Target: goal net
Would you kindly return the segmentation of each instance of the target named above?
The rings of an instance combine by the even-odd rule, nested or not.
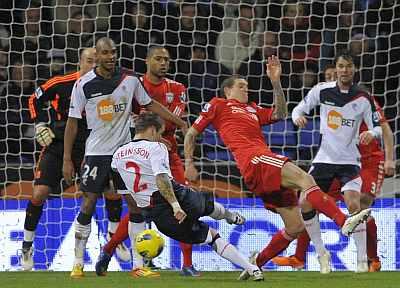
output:
[[[169,50],[172,59],[168,77],[184,84],[187,88],[187,119],[193,124],[203,105],[218,94],[220,83],[231,75],[240,75],[248,79],[250,100],[268,106],[273,104],[272,87],[266,75],[265,59],[272,55],[278,55],[282,64],[282,82],[290,112],[315,84],[324,80],[324,69],[332,63],[335,53],[346,50],[354,57],[357,67],[356,80],[372,93],[383,108],[394,134],[396,160],[399,155],[399,110],[400,4],[394,0],[336,1],[231,1],[186,0],[182,1],[33,0],[29,1],[0,1],[0,243],[0,270],[18,270],[26,205],[32,194],[33,176],[40,149],[34,138],[34,126],[28,114],[28,99],[37,86],[43,83],[52,76],[76,71],[81,48],[92,47],[98,37],[109,36],[117,43],[120,65],[141,74],[146,72],[145,56],[149,47],[156,44],[163,45]],[[283,224],[278,216],[264,209],[260,200],[256,199],[245,186],[232,157],[212,127],[208,127],[199,140],[195,154],[196,164],[202,174],[195,186],[214,193],[216,200],[244,214],[248,223],[237,227],[205,220],[247,255],[264,247]],[[34,269],[71,270],[74,241],[73,221],[79,211],[80,194],[72,187],[47,202],[35,236]],[[397,172],[395,177],[386,179],[380,197],[375,201],[373,213],[378,225],[378,253],[381,257],[383,271],[400,269],[400,226],[398,193],[400,189]],[[287,156],[306,170],[315,155],[319,145],[319,118],[317,110],[310,115],[307,127],[299,131],[289,119],[263,128],[266,139],[273,151]],[[321,217],[323,238],[332,254],[334,270],[354,270],[356,263],[354,241],[341,236],[337,228],[331,221]],[[103,199],[99,199],[92,225],[92,233],[85,258],[85,269],[91,270],[104,243],[107,224]],[[193,246],[193,264],[201,270],[232,270],[237,268],[215,255],[209,247]],[[179,269],[182,263],[180,250],[176,241],[168,240],[165,250],[154,262],[164,268]],[[306,270],[320,270],[312,245],[308,254]],[[114,258],[109,270],[129,270],[131,265]],[[294,250],[295,241],[285,253],[290,256]],[[267,269],[285,270],[268,263]]]

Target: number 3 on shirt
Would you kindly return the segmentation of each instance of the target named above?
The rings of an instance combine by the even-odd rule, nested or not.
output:
[[[145,183],[139,186],[140,180],[140,167],[134,162],[130,161],[126,163],[126,169],[133,168],[135,173],[134,185],[133,186],[133,191],[136,193],[141,191],[147,189],[147,184]]]

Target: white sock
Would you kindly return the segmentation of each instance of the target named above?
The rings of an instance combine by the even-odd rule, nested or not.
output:
[[[366,223],[364,222],[358,225],[358,226],[353,233],[353,237],[357,248],[357,261],[360,262],[367,262],[367,256],[366,241],[367,243],[366,236]]]
[[[135,240],[138,233],[144,230],[145,230],[145,224],[146,226],[146,222],[136,223],[129,221],[128,231],[131,243],[133,259],[133,269],[138,268],[142,268],[143,266],[143,257],[139,254],[136,252],[135,245]]]
[[[216,202],[214,202],[214,209],[212,213],[209,216],[214,219],[217,220],[225,219],[225,215],[227,210],[226,210],[224,206]]]
[[[24,229],[24,241],[27,242],[33,242],[34,236],[35,235],[35,231],[31,231]]]
[[[75,221],[75,254],[74,265],[79,264],[83,266],[83,259],[86,246],[89,236],[91,232],[91,222],[87,225],[83,225]]]
[[[119,224],[119,222],[113,222],[109,220],[108,225],[108,232],[112,233],[113,234],[115,233]]]
[[[226,259],[232,263],[237,265],[248,271],[251,275],[253,275],[253,271],[258,270],[260,269],[255,265],[251,264],[234,246],[225,240],[221,238],[217,238],[213,244],[213,248],[216,253],[222,257]]]
[[[320,229],[319,215],[317,213],[313,218],[308,220],[304,220],[305,227],[308,234],[312,242],[315,247],[318,256],[322,256],[326,253],[326,249],[323,242]]]

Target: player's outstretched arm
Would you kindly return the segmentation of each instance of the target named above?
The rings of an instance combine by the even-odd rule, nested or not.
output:
[[[69,117],[66,125],[64,137],[64,144],[63,167],[63,174],[65,181],[69,184],[73,183],[72,182],[72,178],[74,174],[74,166],[72,160],[72,150],[78,130],[78,120],[77,118]]]
[[[164,173],[156,175],[156,183],[160,193],[172,207],[174,213],[174,217],[177,219],[179,223],[182,223],[186,217],[187,216],[185,212],[180,206],[180,205],[176,198],[171,181],[170,180],[168,175],[169,174]]]
[[[164,119],[171,122],[175,123],[177,126],[181,128],[183,135],[187,132],[188,127],[187,123],[178,116],[169,111],[168,109],[155,100],[153,98],[153,101],[148,105],[145,107],[150,111],[159,115]]]
[[[284,119],[288,116],[288,112],[287,105],[284,93],[281,85],[280,78],[282,71],[281,64],[277,56],[273,55],[272,57],[268,57],[266,65],[267,69],[267,75],[271,81],[273,89],[274,101],[274,106],[273,119],[276,120]]]
[[[385,123],[381,123],[382,133],[384,145],[385,158],[384,167],[385,175],[388,176],[393,176],[395,172],[395,168],[394,153],[394,146],[393,133],[390,126],[387,122],[383,122]]]
[[[195,142],[196,138],[199,133],[195,128],[191,127],[190,127],[187,132],[184,139],[184,144],[185,166],[185,178],[189,180],[190,181],[196,181],[199,175],[199,174],[194,164],[193,157],[195,146]]]

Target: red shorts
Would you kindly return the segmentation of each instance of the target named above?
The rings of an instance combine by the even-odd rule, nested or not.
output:
[[[362,165],[362,169],[360,170],[360,174],[362,181],[361,193],[365,193],[375,198],[380,194],[384,178],[384,161],[379,159],[372,165]],[[332,197],[337,201],[343,201],[343,197],[340,190],[339,182],[335,180],[332,184],[329,190],[328,194]]]
[[[170,152],[169,155],[169,162],[172,175],[175,181],[179,183],[180,184],[187,185],[187,182],[184,175],[184,169],[181,158],[180,157],[176,152]]]
[[[245,182],[248,188],[263,200],[265,208],[275,211],[275,208],[282,207],[292,207],[298,205],[298,197],[294,190],[286,189],[281,187],[281,171],[284,164],[289,160],[286,156],[279,155],[267,150],[263,151],[265,152],[253,155],[247,166],[245,171],[242,173]]]
[[[377,161],[375,165],[369,165],[365,167],[361,168],[360,175],[362,179],[362,183],[361,192],[364,193],[368,194],[375,198],[380,194],[384,178],[384,162],[382,159],[381,161]]]
[[[276,212],[276,208],[290,207],[297,206],[298,206],[298,197],[296,191],[290,189],[282,188],[280,190],[272,192],[262,194],[260,196],[263,201],[264,205],[265,208],[273,212]]]

